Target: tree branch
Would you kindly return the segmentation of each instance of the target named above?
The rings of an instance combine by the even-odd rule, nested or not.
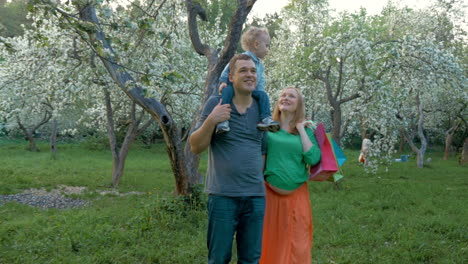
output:
[[[193,46],[196,52],[201,55],[207,56],[212,52],[211,48],[207,45],[202,43],[198,30],[197,14],[203,21],[207,21],[207,17],[205,11],[198,2],[193,4],[191,0],[186,0],[186,3],[188,15],[188,23],[189,33],[191,40]]]
[[[348,97],[342,99],[337,102],[340,104],[342,104],[355,99],[360,97],[361,96],[357,93],[355,94],[354,94]]]

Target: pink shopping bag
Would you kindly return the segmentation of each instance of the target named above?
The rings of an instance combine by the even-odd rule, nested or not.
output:
[[[309,176],[309,180],[316,181],[323,181],[327,180],[335,174],[338,170],[338,166],[336,158],[334,154],[332,144],[326,134],[324,127],[322,123],[320,123],[315,130],[315,136],[321,151],[321,159],[319,163],[313,166],[311,166]]]

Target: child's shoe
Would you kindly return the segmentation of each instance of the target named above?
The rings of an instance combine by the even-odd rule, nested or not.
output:
[[[275,121],[270,117],[266,117],[259,123],[258,123],[257,127],[259,130],[273,132],[277,132],[280,128],[280,123]]]
[[[230,122],[226,120],[226,121],[221,122],[216,125],[216,134],[221,134],[227,132],[231,131],[230,130],[229,123]]]

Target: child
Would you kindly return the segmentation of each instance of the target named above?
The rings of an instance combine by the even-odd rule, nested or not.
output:
[[[270,42],[270,37],[267,29],[263,28],[251,27],[242,36],[242,48],[246,50],[245,54],[249,55],[253,60],[255,64],[257,73],[257,85],[255,91],[253,91],[252,96],[259,102],[260,112],[260,121],[256,128],[261,130],[274,132],[278,131],[280,127],[278,122],[274,121],[271,117],[270,105],[268,96],[265,91],[265,87],[264,66],[260,59],[263,59],[268,53]],[[222,104],[230,104],[234,95],[234,90],[228,79],[229,71],[229,65],[227,65],[220,76],[220,82],[219,91],[222,92]],[[225,121],[218,124],[216,128],[216,132],[218,134],[229,131],[229,121]]]

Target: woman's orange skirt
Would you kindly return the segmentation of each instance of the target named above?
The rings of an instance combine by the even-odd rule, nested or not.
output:
[[[281,195],[274,192],[266,183],[266,205],[263,231],[262,246],[262,252],[260,264],[309,264],[312,260],[312,238],[313,232],[312,213],[307,183],[306,182],[290,195]]]

